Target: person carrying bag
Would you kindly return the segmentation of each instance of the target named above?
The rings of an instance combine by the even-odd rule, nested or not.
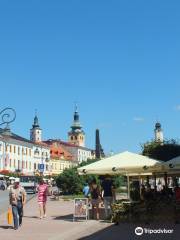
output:
[[[13,216],[11,207],[8,208],[7,217],[7,221],[9,225],[11,225],[13,221]]]
[[[23,187],[20,186],[19,182],[20,182],[19,178],[16,178],[13,186],[10,188],[9,197],[10,204],[12,208],[12,212],[14,223],[14,230],[17,230],[22,224],[23,211],[23,207],[26,201],[26,193]]]

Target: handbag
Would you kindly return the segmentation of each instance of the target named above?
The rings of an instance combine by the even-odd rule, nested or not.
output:
[[[7,220],[8,224],[12,224],[13,220],[13,216],[11,207],[8,208],[7,216]]]
[[[47,196],[51,196],[52,194],[52,190],[50,186],[47,186],[47,191],[46,192]]]

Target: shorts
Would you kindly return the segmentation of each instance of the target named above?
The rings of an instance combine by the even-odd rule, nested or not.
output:
[[[91,204],[94,206],[98,206],[100,202],[100,199],[91,199]]]

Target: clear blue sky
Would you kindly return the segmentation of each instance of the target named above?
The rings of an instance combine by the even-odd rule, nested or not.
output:
[[[28,137],[34,115],[34,111],[37,107],[41,126],[43,130],[44,139],[57,137],[65,140],[71,123],[74,109],[74,102],[77,101],[79,107],[81,122],[86,133],[87,146],[94,147],[95,135],[95,129],[100,128],[102,145],[107,153],[112,149],[117,152],[125,150],[140,152],[140,144],[153,138],[154,125],[157,117],[162,124],[166,138],[180,138],[180,13],[180,1],[158,0],[147,1],[131,0],[118,1],[94,0],[89,1],[79,0],[73,1],[45,0],[41,1],[35,0],[27,1],[14,0],[10,1],[0,1],[0,109],[10,105],[17,110],[17,118],[11,129],[23,136]]]

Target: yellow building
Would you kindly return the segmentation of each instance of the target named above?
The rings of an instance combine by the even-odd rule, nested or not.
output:
[[[45,142],[45,143],[50,146],[50,163],[49,161],[50,173],[52,175],[58,175],[63,172],[63,170],[67,169],[68,168],[72,167],[76,165],[76,163],[77,162],[73,161],[73,157],[71,153],[70,153],[60,145],[57,141],[53,140],[49,140]]]

